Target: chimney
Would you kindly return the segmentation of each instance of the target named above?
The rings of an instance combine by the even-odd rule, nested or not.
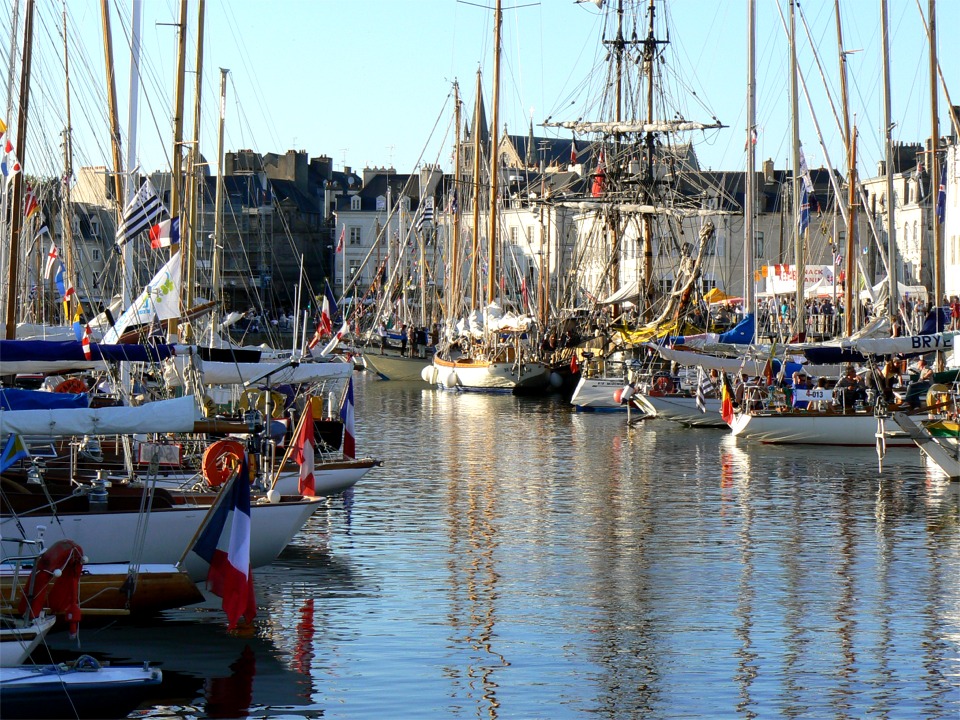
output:
[[[771,159],[767,159],[763,164],[763,168],[764,184],[772,184],[775,182],[774,165],[774,161]]]

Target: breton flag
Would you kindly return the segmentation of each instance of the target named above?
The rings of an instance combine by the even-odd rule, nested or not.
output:
[[[341,253],[344,247],[345,231],[345,224],[341,227],[341,232],[338,239],[335,252],[337,253]]]
[[[0,472],[6,471],[20,460],[31,456],[21,436],[16,434],[11,434],[0,456]]]
[[[312,410],[312,402],[308,397],[300,422],[299,428],[294,443],[295,454],[294,459],[300,465],[299,480],[299,491],[302,496],[315,497],[315,480],[314,476],[315,462],[314,420]]]
[[[432,223],[434,214],[434,197],[427,197],[421,205],[419,217],[416,226],[417,231],[421,232],[424,225],[428,222]]]
[[[179,245],[180,241],[180,218],[176,217],[164,221],[151,227],[149,233],[151,244],[151,248],[156,249],[169,247],[172,245]]]
[[[116,241],[119,248],[140,233],[151,228],[160,217],[166,211],[151,182],[146,180],[125,207],[120,225],[117,230]]]
[[[702,413],[706,413],[706,405],[705,400],[706,396],[715,392],[714,386],[709,374],[705,373],[702,367],[698,367],[698,373],[699,377],[696,392],[696,404]]]
[[[356,458],[355,420],[354,405],[354,396],[353,381],[351,376],[348,382],[347,390],[340,411],[340,416],[343,422],[344,433],[343,438],[343,454],[347,457],[352,458]]]
[[[221,491],[218,500],[211,509],[206,525],[191,550],[210,564],[207,580],[207,588],[222,598],[222,607],[228,617],[228,629],[234,629],[242,615],[248,623],[255,617],[257,608],[250,562],[251,532],[250,487],[248,462],[245,456],[241,463],[239,471]]]

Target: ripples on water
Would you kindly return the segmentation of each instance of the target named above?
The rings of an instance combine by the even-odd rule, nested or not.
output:
[[[216,606],[170,613],[162,625],[86,632],[86,642],[112,656],[163,661],[166,682],[147,715],[360,718],[559,718],[824,717],[955,718],[960,714],[960,543],[958,539],[958,487],[924,466],[915,450],[890,451],[880,478],[872,449],[779,448],[746,444],[716,430],[689,430],[660,420],[627,424],[624,416],[576,414],[558,400],[453,394],[366,379],[357,382],[358,435],[361,449],[386,461],[348,496],[315,515],[277,564],[256,573],[260,611],[253,637],[227,637]]]

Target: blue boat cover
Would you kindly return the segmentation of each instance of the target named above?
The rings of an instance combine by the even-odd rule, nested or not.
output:
[[[10,388],[0,390],[0,409],[7,410],[44,410],[84,408],[89,407],[89,396],[84,393],[63,393]]]
[[[95,343],[90,343],[91,359],[88,361],[84,355],[81,343],[76,341],[16,340],[0,340],[0,358],[6,362],[44,362],[67,361],[86,362],[103,360],[110,361],[157,362],[175,354],[173,345],[160,344],[153,346],[137,344],[127,344],[107,345]]]
[[[744,344],[749,344],[753,342],[755,331],[755,316],[752,314],[746,314],[738,324],[729,330],[719,335],[718,343]]]

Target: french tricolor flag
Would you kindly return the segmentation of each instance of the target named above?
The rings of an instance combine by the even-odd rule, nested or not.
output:
[[[180,220],[178,216],[164,221],[151,227],[149,234],[151,244],[151,248],[156,249],[168,247],[180,244]]]
[[[355,423],[354,398],[354,390],[352,376],[349,380],[347,391],[344,397],[340,412],[340,416],[343,422],[343,455],[350,458],[356,458]]]
[[[222,598],[222,606],[227,615],[229,629],[235,628],[241,616],[248,622],[252,621],[257,609],[250,558],[251,539],[251,522],[249,470],[246,458],[243,459],[239,472],[220,493],[220,497],[212,508],[206,525],[193,547],[194,552],[210,564],[207,580],[207,588]]]

